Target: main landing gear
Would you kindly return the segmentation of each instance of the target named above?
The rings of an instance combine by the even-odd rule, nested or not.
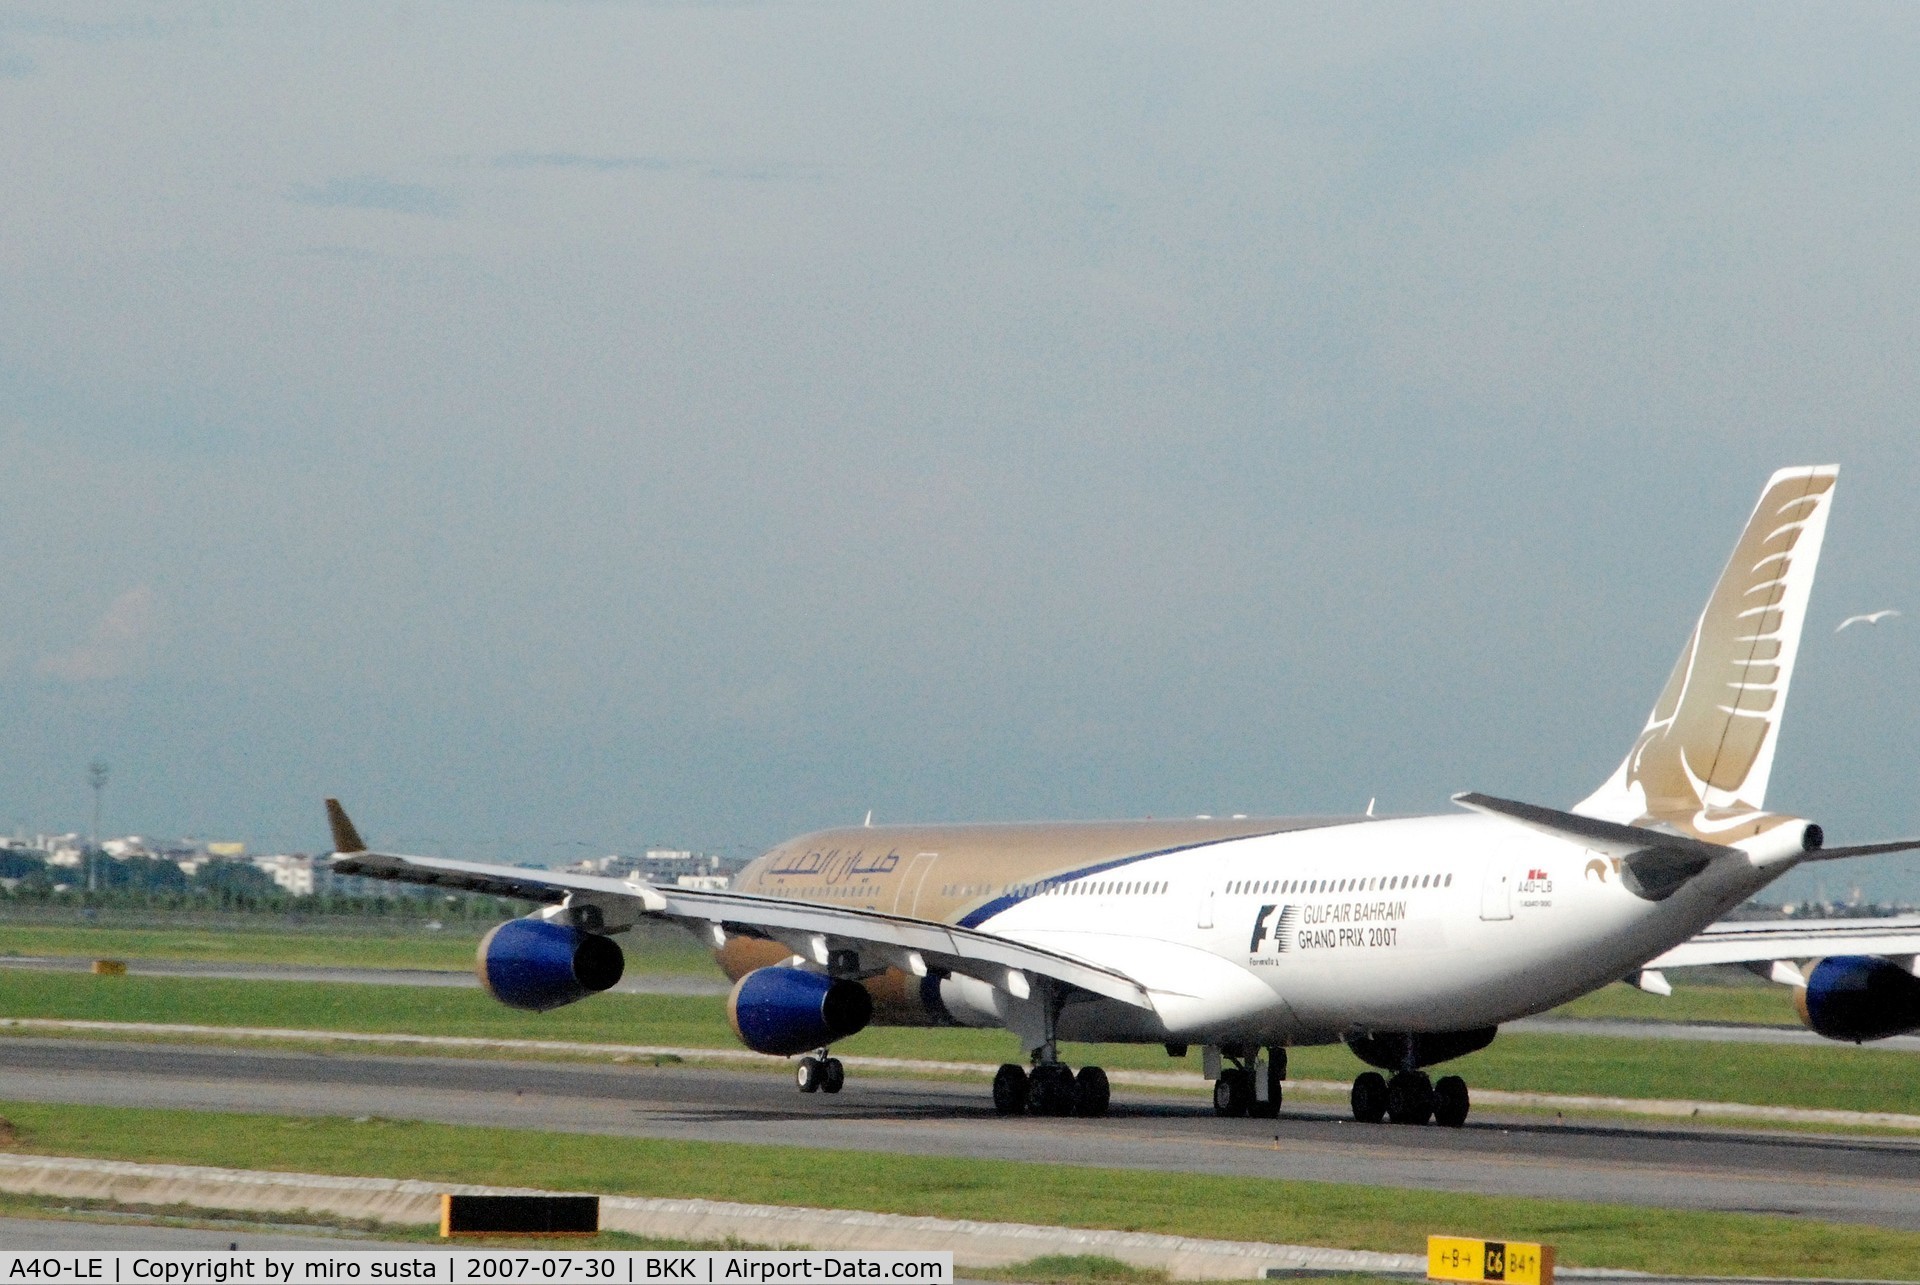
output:
[[[1425,1073],[1415,1070],[1396,1072],[1389,1080],[1374,1070],[1363,1073],[1354,1080],[1350,1099],[1353,1118],[1362,1123],[1380,1123],[1384,1118],[1398,1124],[1426,1124],[1431,1122],[1447,1127],[1461,1128],[1470,1112],[1470,1097],[1464,1080],[1456,1075],[1444,1076],[1435,1084]]]
[[[804,1056],[796,1066],[795,1075],[796,1086],[801,1093],[823,1092],[837,1095],[845,1085],[845,1070],[840,1060],[829,1055],[828,1050],[820,1049],[817,1055]]]
[[[999,1067],[993,1081],[992,1095],[996,1111],[1003,1115],[1104,1117],[1110,1105],[1110,1085],[1104,1069],[1089,1065],[1076,1072],[1059,1060],[1056,1040],[1057,1024],[1063,1001],[1062,988],[1045,982],[1036,996],[1040,1029],[1023,1031],[1033,1066],[1030,1071],[1010,1062]]]
[[[1225,1054],[1234,1065],[1222,1068],[1214,1084],[1213,1105],[1216,1115],[1230,1117],[1277,1118],[1282,1102],[1282,1084],[1287,1074],[1287,1051],[1282,1046],[1267,1049],[1265,1059],[1256,1053],[1241,1055]]]
[[[1015,1064],[1003,1064],[993,1079],[993,1099],[996,1110],[1003,1115],[1027,1114],[1049,1116],[1097,1117],[1106,1114],[1110,1103],[1110,1086],[1105,1070],[1096,1066],[1082,1067],[1077,1074],[1060,1061],[1040,1061],[1030,1072]]]

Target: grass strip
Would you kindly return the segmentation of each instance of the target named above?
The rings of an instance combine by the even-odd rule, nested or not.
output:
[[[0,924],[0,956],[51,956],[382,969],[471,969],[483,929],[467,925],[435,932],[395,930],[374,925],[365,933],[268,932],[253,928],[143,928]],[[634,973],[716,974],[711,954],[683,930],[669,925],[641,926],[620,938]]]
[[[1047,1255],[1001,1268],[968,1268],[968,1278],[1019,1283],[1023,1285],[1163,1285],[1171,1279],[1165,1271],[1135,1267],[1111,1258],[1095,1255]],[[1293,1274],[1290,1278],[1311,1280],[1316,1285],[1407,1285],[1409,1278],[1404,1276],[1388,1277],[1364,1273],[1312,1270]],[[1231,1285],[1225,1281],[1214,1285]]]
[[[419,1243],[444,1248],[453,1244],[432,1225],[387,1223],[376,1220],[339,1217],[305,1211],[278,1213],[186,1205],[135,1205],[109,1200],[0,1193],[0,1216],[82,1222],[201,1228],[340,1238],[342,1248],[352,1248],[356,1241]],[[570,1236],[549,1243],[563,1249],[676,1250],[728,1250],[769,1248],[735,1240],[721,1242],[648,1238],[615,1231],[603,1231],[594,1236]],[[504,1247],[525,1250],[530,1243],[525,1236],[461,1236],[458,1247]]]
[[[348,983],[284,983],[192,978],[113,977],[0,970],[0,1016],[133,1021],[612,1043],[641,1043],[694,1048],[738,1048],[718,998],[609,993],[544,1015],[504,1008],[477,989],[380,987],[379,1004],[368,1004],[367,987]],[[1509,1033],[1485,1050],[1446,1065],[1476,1088],[1567,1094],[1711,1101],[1920,1114],[1920,1059],[1905,1053],[1835,1044],[1818,1046],[1742,1044],[1600,1036]],[[835,1045],[844,1054],[983,1063],[1019,1060],[1017,1041],[1006,1032],[959,1029],[875,1028]],[[1069,1063],[1095,1062],[1110,1069],[1199,1070],[1198,1056],[1171,1062],[1158,1046],[1103,1045],[1067,1047]],[[1289,1069],[1296,1078],[1348,1080],[1363,1067],[1341,1046],[1293,1050]]]
[[[43,1154],[215,1166],[817,1207],[1419,1253],[1430,1231],[1555,1243],[1566,1265],[1618,1267],[1674,1274],[1920,1278],[1920,1233],[1866,1226],[1840,1226],[1759,1215],[1708,1213],[1234,1176],[1229,1177],[774,1146],[615,1138],[371,1119],[301,1118],[173,1110],[0,1103],[16,1131],[15,1150]]]
[[[372,968],[469,968],[483,929],[467,925],[432,932],[369,921],[365,932],[264,930],[238,919],[232,928],[196,924],[177,928],[124,927],[111,925],[0,923],[0,955],[100,957]],[[1785,988],[1751,979],[1731,984],[1677,984],[1671,997],[1656,997],[1624,984],[1614,984],[1553,1011],[1553,1016],[1684,1022],[1721,1022],[1791,1026],[1798,1023]],[[670,925],[642,924],[621,937],[633,972],[713,974],[712,955],[686,932]]]
[[[464,925],[434,933],[368,920],[365,931],[265,929],[236,915],[232,928],[195,923],[177,928],[78,924],[0,923],[0,955],[99,957],[376,968],[469,968],[483,928]],[[1785,988],[1744,977],[1729,983],[1676,985],[1672,997],[1656,997],[1624,984],[1614,984],[1553,1011],[1555,1017],[1733,1023],[1790,1026],[1799,1024]],[[621,937],[632,971],[701,975],[715,972],[711,954],[685,931],[670,925],[642,924]]]
[[[1789,988],[1755,978],[1739,984],[1674,984],[1672,996],[1656,996],[1624,983],[1611,984],[1552,1011],[1548,1016],[1565,1018],[1606,1019],[1680,1023],[1693,1022],[1795,1027],[1801,1025]]]

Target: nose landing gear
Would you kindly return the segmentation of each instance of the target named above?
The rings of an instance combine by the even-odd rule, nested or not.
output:
[[[845,1085],[845,1067],[839,1059],[831,1057],[825,1048],[814,1055],[803,1057],[796,1066],[795,1079],[797,1089],[803,1093],[823,1092],[837,1095]]]

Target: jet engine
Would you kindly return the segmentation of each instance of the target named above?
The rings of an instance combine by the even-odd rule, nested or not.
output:
[[[833,978],[787,966],[770,966],[746,974],[735,985],[728,999],[728,1016],[735,1033],[746,1047],[762,1053],[785,1056],[817,1049],[865,1029],[873,1016],[873,1001],[866,988],[856,981]]]
[[[497,926],[483,938],[477,950],[476,971],[485,989],[497,1000],[510,1007],[539,1012],[569,1004],[613,987],[624,973],[624,957],[618,945],[609,938],[560,923],[524,917]]]
[[[1826,1038],[1857,1043],[1884,1038],[1920,1028],[1920,978],[1886,958],[1866,956],[1835,956],[1821,960],[1808,974],[1805,987],[1796,989],[1795,1002],[1806,1025]]]

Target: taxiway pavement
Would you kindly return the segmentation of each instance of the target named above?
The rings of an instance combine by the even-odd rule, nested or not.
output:
[[[1279,1121],[1227,1120],[1188,1100],[1117,1089],[1112,1113],[1102,1120],[1000,1118],[980,1085],[856,1076],[840,1096],[798,1095],[785,1075],[686,1068],[622,1067],[264,1051],[26,1038],[0,1039],[0,1099],[308,1115],[373,1116],[553,1131],[988,1158],[1155,1170],[1286,1178],[1685,1208],[1769,1213],[1920,1229],[1920,1140],[1478,1116],[1462,1130],[1355,1124],[1327,1109],[1288,1110]]]

